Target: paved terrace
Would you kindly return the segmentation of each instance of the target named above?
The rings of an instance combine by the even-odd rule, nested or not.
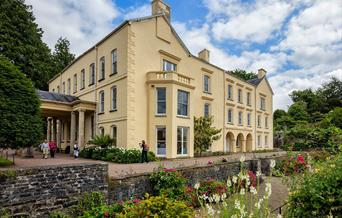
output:
[[[226,158],[230,162],[234,162],[240,160],[241,155],[245,155],[246,160],[261,158],[269,158],[273,157],[282,156],[286,154],[286,152],[266,152],[264,153],[239,153],[221,156],[203,157],[181,159],[169,160],[164,160],[156,162],[143,163],[127,164],[120,164],[102,161],[95,160],[85,159],[80,158],[76,160],[72,157],[68,155],[62,154],[58,154],[53,158],[43,159],[41,153],[36,153],[33,158],[29,158],[29,159],[17,156],[15,158],[15,165],[11,168],[22,168],[39,166],[60,165],[68,164],[91,163],[97,162],[98,163],[107,163],[109,170],[109,177],[120,178],[125,177],[136,174],[140,174],[148,172],[152,172],[160,166],[163,166],[167,168],[178,168],[194,166],[203,166],[208,165],[208,160],[213,162],[222,160],[222,158]]]

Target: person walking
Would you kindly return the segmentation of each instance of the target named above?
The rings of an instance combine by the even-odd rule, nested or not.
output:
[[[78,159],[79,152],[79,148],[77,144],[78,143],[75,143],[73,148],[74,148],[73,154],[74,152],[74,158],[77,159]]]
[[[43,152],[43,158],[46,159],[47,159],[47,158],[49,151],[49,145],[47,141],[48,140],[44,140],[44,141],[41,145],[41,149]]]
[[[149,150],[149,146],[146,144],[144,140],[143,139],[141,144],[140,144],[142,148],[142,150],[141,163],[144,163],[146,161],[148,164],[148,159],[147,155]]]
[[[50,141],[49,144],[50,154],[51,158],[54,158],[57,147],[56,143],[54,142],[56,141]]]

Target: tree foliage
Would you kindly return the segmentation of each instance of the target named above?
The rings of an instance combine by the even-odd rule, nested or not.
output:
[[[234,69],[236,70],[232,71],[232,74],[236,75],[238,77],[243,79],[244,80],[248,80],[257,78],[257,74],[256,74],[252,72],[248,72],[244,70],[240,69]]]
[[[47,82],[50,78],[53,65],[49,47],[41,40],[43,32],[35,22],[35,19],[30,6],[25,5],[24,0],[0,0],[0,53],[8,58],[14,65],[18,67],[20,71],[24,73],[27,77],[31,79],[35,87],[41,89],[47,89]]]
[[[67,66],[75,59],[75,55],[70,52],[70,43],[68,39],[60,37],[55,45],[55,49],[53,53],[53,60],[55,68],[54,69],[54,73],[56,74],[60,72]]]
[[[104,148],[112,146],[114,142],[114,139],[109,136],[111,135],[96,135],[93,139],[88,142],[91,144],[93,144],[101,147]]]
[[[203,151],[204,151],[208,150],[211,146],[213,142],[217,140],[222,136],[218,134],[220,133],[222,129],[217,129],[213,127],[212,126],[214,121],[212,116],[206,116],[204,117],[194,118],[194,146],[195,152],[200,153],[200,156]]]
[[[0,55],[0,134],[0,148],[10,148],[27,147],[37,145],[42,138],[42,120],[40,116],[40,101],[31,81],[22,73],[4,56]]]

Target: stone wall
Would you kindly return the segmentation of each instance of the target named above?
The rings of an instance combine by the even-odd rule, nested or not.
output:
[[[109,183],[109,188],[108,193],[109,201],[112,202],[119,200],[125,200],[129,199],[134,196],[142,197],[146,193],[152,193],[152,188],[150,183],[149,178],[150,173],[146,173],[137,175],[120,178],[110,178]],[[240,162],[235,161],[235,162],[222,163],[203,166],[198,166],[179,168],[177,169],[184,177],[188,179],[189,184],[194,185],[196,182],[205,181],[209,179],[220,180],[224,181],[230,176],[237,175],[240,171]],[[249,160],[245,162],[248,170],[255,172],[259,169],[265,174],[269,174],[269,159],[260,159],[258,160]]]
[[[14,217],[47,217],[48,213],[54,210],[63,209],[71,206],[77,203],[78,198],[85,192],[100,191],[107,197],[108,183],[108,164],[79,164],[77,165],[70,165],[48,166],[32,168],[27,168],[17,169],[9,173],[4,171],[0,172],[0,204],[1,210],[5,210]]]

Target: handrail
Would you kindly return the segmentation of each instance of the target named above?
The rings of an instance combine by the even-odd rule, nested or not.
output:
[[[280,206],[271,211],[271,213],[273,213],[278,210],[280,212],[277,214],[281,214],[282,212],[282,208],[286,205],[290,203],[292,201],[287,201],[287,202]]]

